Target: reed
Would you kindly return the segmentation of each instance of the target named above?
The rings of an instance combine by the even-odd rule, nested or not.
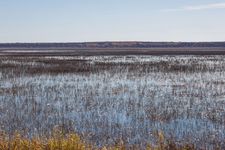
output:
[[[54,130],[53,133],[51,137],[40,136],[31,138],[32,139],[28,138],[22,136],[19,132],[15,132],[12,136],[10,136],[1,131],[0,138],[0,150],[122,150],[131,149],[135,150],[142,149],[144,148],[137,145],[131,145],[127,146],[123,141],[121,141],[116,144],[111,146],[107,146],[97,147],[96,145],[90,144],[81,139],[79,135],[75,133],[72,133],[64,135],[63,132],[62,132],[58,130]],[[145,149],[150,150],[193,150],[197,149],[193,146],[195,145],[187,144],[179,145],[174,142],[170,140],[166,140],[163,133],[159,132],[156,138],[157,138],[157,143],[155,144],[148,144]]]

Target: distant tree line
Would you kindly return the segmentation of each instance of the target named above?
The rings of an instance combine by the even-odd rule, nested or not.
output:
[[[0,43],[0,48],[168,48],[166,47],[173,48],[192,47],[225,47],[225,42],[88,42],[86,43]]]

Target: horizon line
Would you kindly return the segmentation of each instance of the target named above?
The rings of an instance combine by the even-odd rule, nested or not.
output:
[[[113,41],[75,41],[71,42],[73,41],[63,42],[0,42],[0,44],[46,44],[53,43],[51,44],[57,43],[55,44],[60,43],[68,44],[71,43],[108,43],[106,42],[113,43],[130,43],[134,42],[141,43],[139,42],[146,43],[221,43],[225,42],[225,39],[224,41],[220,40],[222,41],[217,40],[219,41],[132,41],[134,40],[128,41],[130,40],[126,41],[115,41],[111,40]]]

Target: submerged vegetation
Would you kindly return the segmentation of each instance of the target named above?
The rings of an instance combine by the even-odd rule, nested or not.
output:
[[[221,56],[126,56],[52,57],[12,57],[1,56],[0,61],[0,131],[2,131],[0,137],[0,149],[70,149],[105,149],[144,149],[148,148],[163,149],[225,149],[225,59]],[[52,132],[56,127],[61,129],[56,132]]]

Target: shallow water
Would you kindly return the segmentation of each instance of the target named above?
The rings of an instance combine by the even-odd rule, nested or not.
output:
[[[162,130],[167,138],[174,138],[177,142],[188,141],[197,145],[209,147],[214,146],[215,142],[223,144],[225,137],[225,67],[225,60],[223,56],[97,56],[93,57],[44,57],[39,59],[70,60],[83,61],[91,67],[99,63],[104,63],[110,66],[106,69],[102,69],[94,72],[88,72],[82,73],[74,72],[51,74],[52,73],[32,74],[27,74],[23,67],[28,65],[31,67],[38,64],[44,67],[44,65],[31,60],[24,60],[24,58],[8,60],[4,59],[0,61],[0,64],[13,64],[18,66],[15,68],[1,68],[0,73],[0,129],[11,133],[17,130],[26,132],[30,136],[43,133],[49,133],[56,126],[61,126],[67,131],[75,131],[86,137],[86,140],[96,143],[100,146],[106,144],[114,144],[118,139],[122,139],[128,144],[141,144],[145,145],[148,142],[155,142],[154,133]],[[134,69],[132,64],[136,64]]]

